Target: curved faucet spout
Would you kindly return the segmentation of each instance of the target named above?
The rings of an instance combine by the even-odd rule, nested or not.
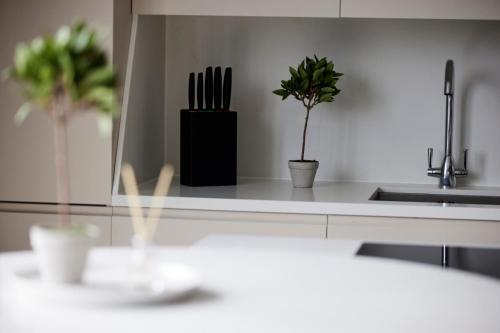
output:
[[[453,60],[447,60],[446,65],[445,73],[444,94],[447,95],[452,95],[453,97],[454,91],[454,65]]]
[[[453,124],[454,78],[454,65],[453,60],[448,60],[446,63],[445,73],[444,92],[446,99],[445,139],[445,154],[440,168],[432,168],[432,148],[428,150],[429,167],[427,172],[429,176],[439,177],[439,186],[444,189],[456,187],[456,176],[467,176],[466,157],[464,157],[464,169],[455,169],[452,156]]]

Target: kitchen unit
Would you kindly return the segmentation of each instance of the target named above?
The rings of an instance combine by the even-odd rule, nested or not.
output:
[[[383,202],[369,199],[380,188],[403,192],[432,193],[440,190],[425,174],[425,149],[442,140],[443,117],[442,84],[445,60],[456,60],[458,105],[457,148],[470,147],[469,168],[471,176],[451,193],[473,195],[500,196],[500,155],[493,149],[500,140],[494,122],[499,120],[497,90],[500,74],[498,35],[500,7],[497,1],[483,0],[474,2],[445,0],[435,1],[381,1],[375,8],[372,1],[348,0],[282,1],[184,1],[134,0],[130,7],[118,1],[113,2],[114,18],[126,21],[130,13],[132,23],[129,38],[114,35],[122,56],[128,52],[127,62],[120,59],[124,74],[123,108],[120,121],[115,128],[117,139],[116,157],[112,153],[111,139],[78,149],[93,153],[89,156],[71,157],[72,171],[79,180],[92,178],[78,173],[80,168],[96,177],[93,182],[84,182],[91,192],[75,187],[74,204],[86,204],[86,215],[102,216],[112,245],[127,245],[132,234],[126,199],[119,178],[122,162],[132,163],[141,182],[140,193],[145,207],[150,206],[155,178],[165,161],[179,167],[179,110],[187,105],[185,84],[188,72],[216,63],[232,66],[234,73],[234,103],[239,110],[238,185],[225,187],[190,187],[175,185],[166,199],[158,237],[158,244],[187,245],[213,233],[234,233],[450,244],[500,245],[500,205]],[[323,156],[317,186],[308,190],[293,189],[287,179],[285,162],[293,152],[296,122],[290,114],[297,111],[290,105],[278,106],[270,94],[288,68],[284,65],[312,52],[333,55],[340,69],[346,73],[343,93],[329,110],[320,108],[311,129],[320,134],[311,137],[312,155]],[[2,180],[2,201],[28,202],[13,213],[0,213],[0,233],[10,229],[13,221],[23,218],[27,212],[45,219],[53,215],[35,209],[35,204],[54,203],[53,196],[44,196],[53,183],[51,170],[48,166],[41,176],[36,174],[37,185],[21,184],[28,194],[14,194],[20,183],[5,187],[9,180]],[[2,156],[1,174],[15,172]],[[87,132],[75,130],[75,142],[81,143]],[[82,160],[103,164],[98,167],[81,164]],[[3,112],[2,125],[10,120]],[[16,178],[31,170],[19,170]],[[24,160],[37,159],[34,153]],[[9,211],[5,202],[0,211]],[[126,14],[116,15],[118,8]]]

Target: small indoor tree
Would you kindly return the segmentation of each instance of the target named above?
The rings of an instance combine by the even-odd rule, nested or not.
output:
[[[39,110],[45,112],[54,122],[55,163],[57,180],[57,196],[60,222],[61,226],[70,226],[69,213],[70,192],[67,153],[67,140],[66,127],[69,120],[79,112],[92,110],[100,112],[99,125],[101,130],[109,130],[111,126],[111,117],[116,111],[116,96],[115,92],[116,76],[114,70],[108,63],[106,55],[100,44],[98,34],[81,21],[71,26],[63,26],[52,36],[41,37],[35,38],[30,44],[22,43],[17,46],[14,59],[14,66],[7,71],[7,76],[13,78],[21,84],[27,100],[16,113],[15,122],[21,124],[32,110]]]
[[[300,63],[297,68],[289,67],[289,71],[291,75],[290,79],[281,81],[281,88],[272,92],[280,97],[284,100],[291,96],[302,103],[306,111],[305,122],[302,137],[302,143],[300,160],[290,162],[316,162],[316,166],[312,179],[313,181],[317,166],[317,161],[308,161],[304,159],[308,123],[311,110],[317,105],[324,102],[330,102],[334,101],[334,97],[341,92],[336,86],[339,79],[343,74],[335,71],[333,62],[324,58],[318,59],[315,55],[313,60],[308,57]],[[310,186],[297,186],[300,187],[308,187],[312,186],[312,180]],[[292,171],[292,179],[294,175]],[[294,185],[297,185],[294,180]]]
[[[98,236],[99,228],[89,224],[76,226],[71,224],[69,212],[70,194],[67,148],[67,125],[71,118],[79,113],[87,111],[97,111],[99,115],[99,123],[101,130],[111,129],[111,118],[116,109],[116,76],[113,68],[109,65],[105,52],[100,46],[99,36],[82,21],[70,27],[64,25],[52,36],[38,37],[28,44],[22,43],[16,47],[13,67],[7,72],[8,76],[18,81],[24,90],[27,102],[22,105],[15,117],[16,123],[22,123],[32,110],[44,111],[54,122],[55,163],[57,182],[57,196],[59,223],[59,229],[48,226],[36,225],[30,229],[31,244],[37,256],[40,273],[43,279],[53,282],[76,283],[80,281],[85,266],[88,251]]]

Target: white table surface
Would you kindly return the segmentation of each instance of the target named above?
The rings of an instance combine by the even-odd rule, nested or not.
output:
[[[165,261],[186,263],[196,268],[204,277],[204,289],[193,297],[182,302],[152,306],[112,308],[100,307],[88,308],[49,304],[21,297],[10,286],[11,271],[34,264],[31,253],[0,254],[0,332],[12,333],[23,332],[69,332],[73,333],[116,332],[210,332],[225,333],[250,332],[254,333],[303,332],[440,332],[500,332],[500,282],[489,278],[450,270],[444,271],[437,267],[380,259],[316,253],[302,254],[292,251],[260,251],[239,249],[179,248],[163,248],[156,254]],[[125,264],[129,262],[130,251],[126,249],[96,249],[91,253],[90,266]]]

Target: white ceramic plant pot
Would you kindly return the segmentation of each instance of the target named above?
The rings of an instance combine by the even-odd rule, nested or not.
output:
[[[44,281],[55,283],[77,283],[81,282],[83,272],[85,268],[88,252],[99,235],[99,230],[95,225],[77,225],[66,228],[39,226],[33,226],[30,230],[30,236],[31,244],[35,254],[41,277]]]
[[[288,163],[292,179],[293,186],[297,188],[311,188],[313,185],[316,172],[319,166],[319,161],[310,161],[290,160]]]

